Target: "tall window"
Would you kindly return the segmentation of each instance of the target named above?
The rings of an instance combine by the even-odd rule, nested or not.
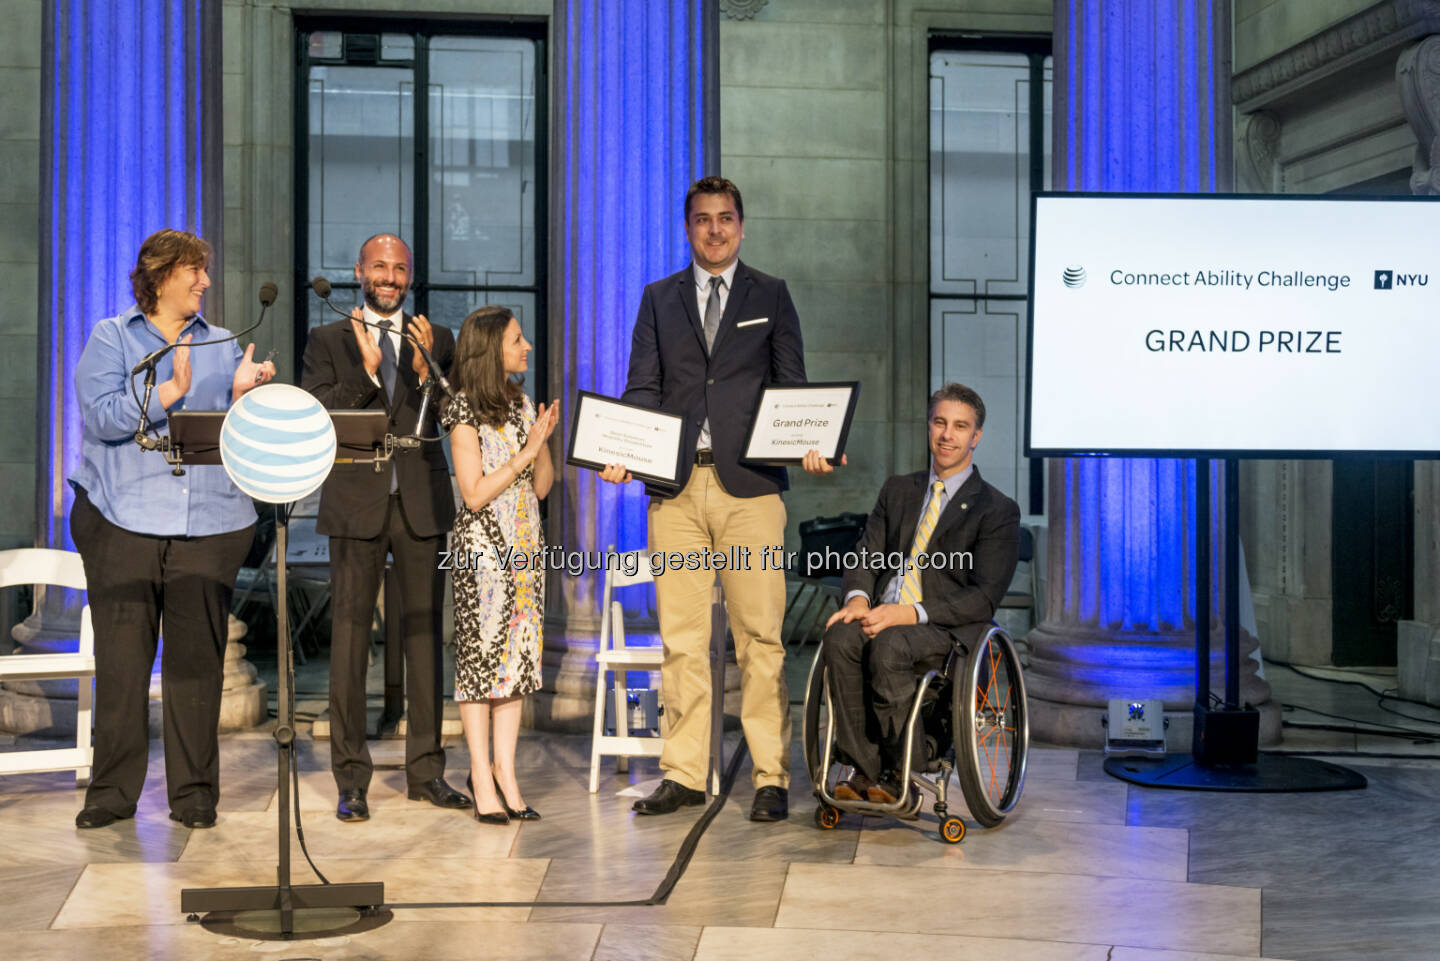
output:
[[[975,41],[937,37],[932,40],[930,66],[930,378],[933,388],[955,380],[975,388],[987,402],[985,437],[974,458],[980,473],[1031,513],[1044,513],[1042,461],[1023,456],[1030,197],[1050,184],[1052,62],[1048,39]]]
[[[361,301],[353,269],[360,244],[375,232],[394,232],[410,243],[415,261],[414,283],[405,308],[458,331],[462,319],[477,306],[500,303],[514,311],[534,349],[528,384],[543,397],[545,366],[544,282],[545,56],[543,27],[378,19],[297,17],[299,68],[296,109],[297,301],[297,355],[310,328],[336,318],[308,289],[309,278],[322,275],[333,283],[337,307]]]

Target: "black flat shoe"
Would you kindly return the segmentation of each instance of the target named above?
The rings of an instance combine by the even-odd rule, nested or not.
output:
[[[122,816],[98,806],[86,806],[75,816],[75,826],[79,829],[94,829],[107,826],[122,818]]]
[[[212,808],[194,808],[178,812],[173,811],[169,814],[170,819],[181,823],[187,828],[196,829],[207,829],[213,827],[216,823],[217,818],[216,811]]]
[[[761,786],[756,792],[749,816],[750,821],[763,822],[773,822],[788,819],[788,790],[774,785]]]
[[[436,777],[420,784],[409,787],[407,797],[411,800],[424,800],[438,807],[449,809],[461,809],[472,805],[472,799],[450,787],[442,777]]]
[[[538,820],[542,817],[534,808],[528,805],[522,810],[516,810],[511,808],[497,777],[493,779],[495,784],[497,794],[506,813],[511,819],[520,820]]]
[[[478,795],[474,789],[472,777],[467,775],[466,784],[471,793],[471,803],[475,820],[481,823],[496,825],[505,825],[509,823],[508,807],[505,811],[481,813],[478,808]],[[503,794],[500,801],[504,807]]]
[[[337,820],[348,823],[368,821],[369,815],[365,789],[346,789],[340,791],[336,811]]]
[[[664,779],[656,790],[649,797],[636,801],[631,809],[640,814],[655,815],[672,813],[681,807],[700,805],[705,802],[705,795],[703,791],[691,789],[669,779]]]

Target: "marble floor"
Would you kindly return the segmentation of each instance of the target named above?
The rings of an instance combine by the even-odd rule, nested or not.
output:
[[[377,766],[369,823],[343,825],[334,819],[327,744],[302,735],[299,749],[302,822],[311,857],[331,881],[383,880],[394,920],[365,933],[286,943],[229,936],[186,921],[178,909],[181,888],[274,882],[276,805],[274,748],[265,729],[222,738],[222,799],[218,826],[192,832],[167,819],[158,741],[152,745],[151,775],[136,818],[90,832],[72,827],[82,796],[63,774],[0,778],[0,932],[9,961],[78,957],[255,959],[694,959],[698,961],[920,957],[1030,961],[1216,961],[1268,958],[1308,961],[1440,958],[1440,901],[1434,881],[1440,854],[1440,741],[1290,727],[1284,749],[1352,753],[1344,762],[1370,778],[1367,791],[1305,795],[1235,795],[1160,791],[1127,785],[1103,774],[1100,754],[1035,745],[1021,806],[999,829],[972,828],[958,847],[939,843],[933,814],[909,823],[847,817],[831,832],[814,827],[809,784],[797,777],[789,822],[752,825],[747,764],[666,904],[617,906],[652,895],[702,809],[638,819],[628,805],[659,776],[654,762],[635,762],[626,776],[607,771],[598,794],[587,794],[587,738],[526,732],[519,757],[526,799],[545,815],[542,821],[496,828],[404,798],[403,741],[372,741]],[[1388,715],[1365,690],[1305,678],[1271,666],[1278,701],[1299,706],[1284,715],[1293,724],[1390,725],[1440,736],[1440,711],[1402,705],[1420,721]],[[465,771],[463,744],[449,745],[449,769]],[[316,881],[296,849],[294,882]],[[1381,689],[1395,683],[1384,672],[1358,678]]]

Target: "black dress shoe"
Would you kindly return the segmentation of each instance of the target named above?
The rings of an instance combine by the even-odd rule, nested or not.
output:
[[[510,817],[502,795],[501,803],[505,810],[496,812],[481,812],[478,807],[478,793],[474,789],[472,777],[467,775],[466,783],[474,798],[471,802],[473,809],[474,818],[481,823],[497,825],[504,825],[509,823]]]
[[[494,781],[497,795],[506,813],[511,819],[520,820],[538,820],[542,817],[534,808],[528,805],[523,809],[518,811],[510,807],[498,779],[495,777]]]
[[[75,816],[75,824],[78,829],[93,829],[107,826],[122,818],[122,816],[98,806],[86,806]]]
[[[193,829],[207,829],[214,826],[217,818],[216,811],[212,808],[191,808],[178,813],[173,811],[169,815],[170,819],[182,823],[185,827]]]
[[[642,814],[655,815],[672,813],[681,807],[700,805],[705,802],[705,795],[703,791],[687,788],[670,779],[664,779],[659,786],[649,797],[636,801],[631,808],[636,812]]]
[[[759,788],[756,792],[749,816],[750,820],[758,822],[773,822],[788,819],[788,790],[774,785],[767,785]]]
[[[369,813],[365,789],[346,789],[340,791],[336,814],[337,818],[343,822],[361,822],[369,819]]]
[[[442,777],[436,777],[417,785],[412,785],[408,790],[407,797],[411,800],[424,800],[438,807],[450,809],[462,809],[473,805],[470,797],[451,788]]]

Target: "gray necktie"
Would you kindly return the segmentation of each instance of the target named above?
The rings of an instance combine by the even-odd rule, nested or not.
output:
[[[704,313],[703,325],[706,342],[707,350],[713,349],[714,342],[722,314],[721,301],[721,289],[724,282],[721,275],[712,275],[709,279],[710,290]]]

